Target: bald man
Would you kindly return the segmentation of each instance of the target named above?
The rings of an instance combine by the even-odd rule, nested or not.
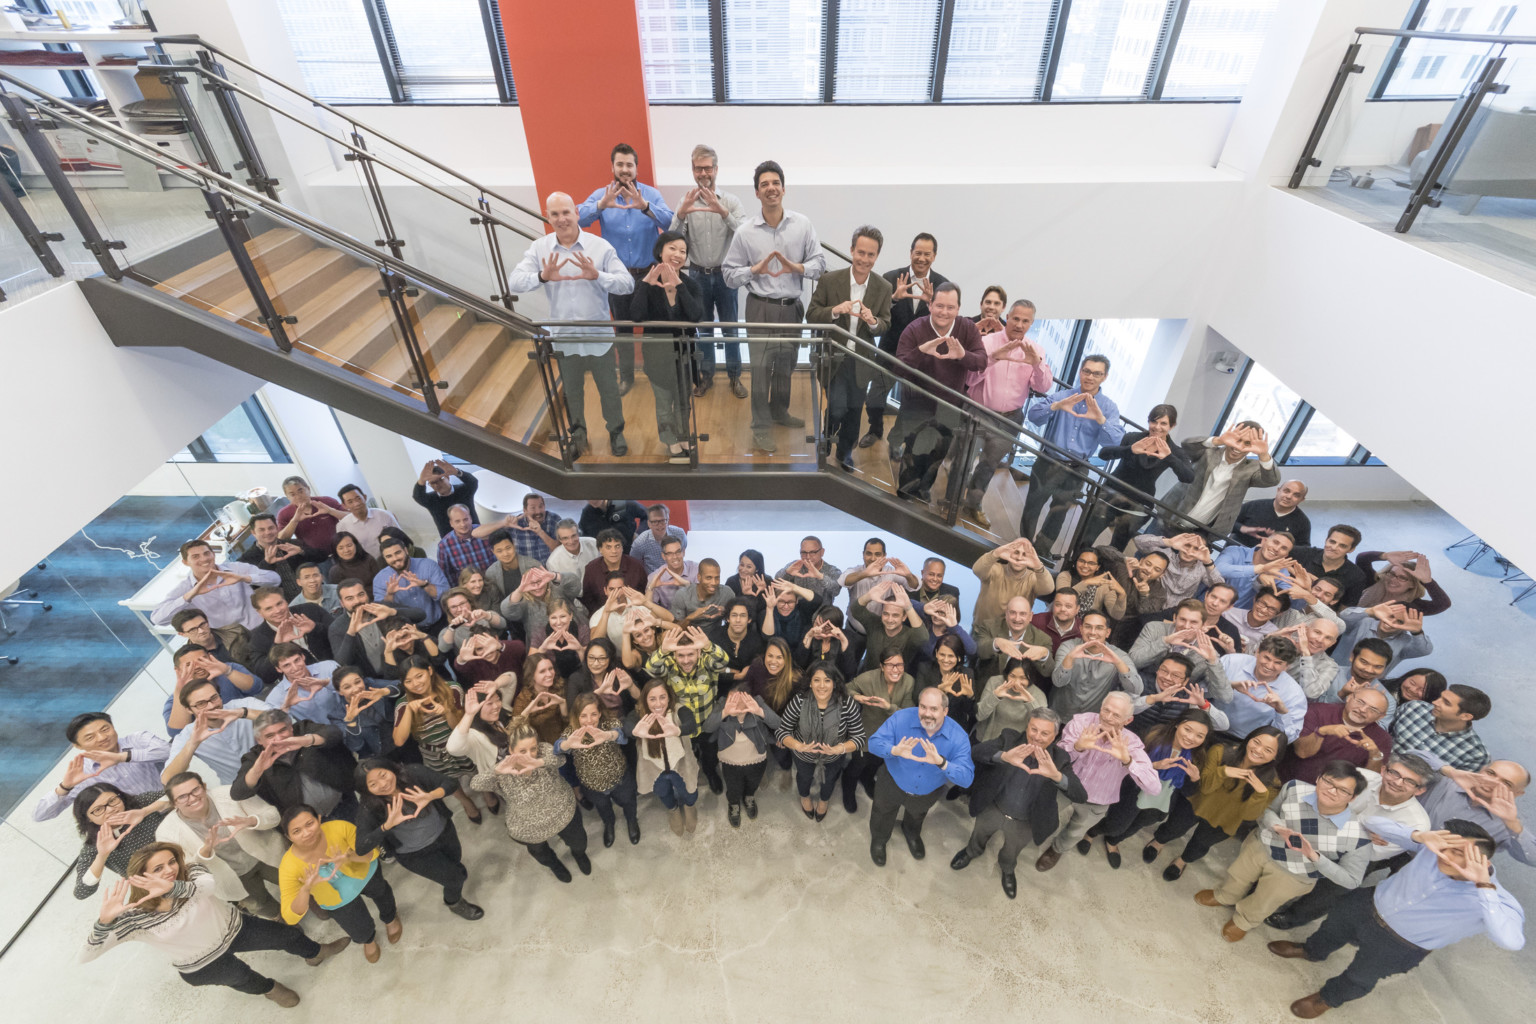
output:
[[[551,320],[609,320],[609,295],[626,295],[634,290],[634,279],[608,241],[580,230],[576,206],[569,195],[557,191],[546,199],[545,214],[555,231],[536,239],[509,275],[508,286],[513,293],[526,293],[543,286]],[[597,389],[613,456],[623,456],[628,453],[617,373],[612,353],[613,328],[606,326],[554,326],[550,331],[562,339],[552,345],[560,367],[572,437],[579,455],[590,452],[585,419],[585,376],[590,374]],[[594,338],[589,342],[564,340],[572,337]]]

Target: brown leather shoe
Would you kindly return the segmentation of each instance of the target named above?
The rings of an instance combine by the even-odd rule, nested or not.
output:
[[[1223,905],[1216,898],[1214,890],[1209,889],[1205,889],[1197,892],[1194,896],[1194,901],[1203,906],[1210,907],[1219,907]]]
[[[1290,1006],[1290,1011],[1294,1016],[1304,1019],[1313,1019],[1326,1013],[1332,1007],[1323,1000],[1320,993],[1315,993],[1295,1001]]]
[[[1240,941],[1246,936],[1247,932],[1236,925],[1235,921],[1229,920],[1223,927],[1221,932],[1222,936],[1226,941],[1234,943]]]
[[[1051,870],[1057,864],[1060,859],[1061,855],[1053,846],[1047,846],[1037,860],[1035,866],[1037,871],[1043,872]]]
[[[1309,959],[1302,944],[1284,940],[1268,942],[1267,947],[1272,954],[1286,958]]]

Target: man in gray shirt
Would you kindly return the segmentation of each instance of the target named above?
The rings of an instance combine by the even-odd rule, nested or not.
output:
[[[691,155],[692,169],[696,187],[685,194],[671,221],[670,229],[683,235],[688,244],[689,264],[702,289],[705,315],[724,323],[737,320],[737,290],[725,281],[722,266],[735,233],[744,218],[742,203],[734,195],[716,188],[718,158],[715,149],[702,144],[695,147]],[[706,334],[698,343],[695,371],[695,397],[702,397],[712,387],[716,366],[715,344]],[[748,391],[740,380],[742,367],[739,341],[725,343],[727,371],[732,392],[738,398],[748,398]],[[738,337],[738,329],[729,328],[722,331],[728,337]]]
[[[801,299],[805,281],[816,281],[827,269],[815,230],[808,218],[783,207],[784,171],[775,161],[764,161],[754,171],[754,188],[761,205],[761,213],[741,223],[728,249],[723,268],[724,282],[730,287],[748,286],[745,321],[771,323],[802,323],[805,314]],[[753,374],[751,390],[753,447],[769,454],[777,452],[770,429],[773,424],[802,429],[804,420],[789,413],[791,380],[801,332],[793,329],[783,332],[784,340],[749,344]]]

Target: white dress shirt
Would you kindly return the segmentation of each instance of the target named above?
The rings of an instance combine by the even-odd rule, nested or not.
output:
[[[610,320],[609,294],[632,294],[636,282],[611,244],[597,235],[580,232],[571,246],[560,245],[554,232],[546,234],[534,241],[508,276],[508,288],[515,293],[526,293],[543,286],[548,303],[550,320]],[[557,253],[569,260],[579,251],[591,259],[598,271],[597,279],[540,281],[543,265],[550,255]],[[568,356],[600,356],[610,352],[613,343],[609,342],[561,342],[553,345],[555,353]],[[612,338],[613,328],[604,326],[555,326],[550,331],[556,335]],[[575,274],[573,265],[562,267],[561,274]]]

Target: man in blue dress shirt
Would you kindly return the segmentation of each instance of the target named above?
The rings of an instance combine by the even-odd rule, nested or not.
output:
[[[1045,424],[1044,438],[1069,455],[1053,452],[1053,458],[1038,460],[1033,467],[1020,526],[1020,537],[1034,537],[1033,545],[1042,559],[1051,559],[1051,549],[1064,522],[1066,514],[1082,488],[1082,481],[1062,466],[1070,466],[1081,471],[1101,446],[1119,443],[1124,433],[1117,405],[1100,391],[1109,371],[1109,360],[1101,355],[1091,355],[1082,360],[1077,387],[1061,389],[1032,404],[1026,415],[1033,424]],[[1037,534],[1034,529],[1041,513],[1049,503],[1050,509]]]
[[[636,282],[644,276],[654,261],[653,252],[657,236],[669,229],[674,216],[657,189],[637,181],[637,152],[627,143],[619,143],[610,152],[612,180],[592,192],[578,208],[580,226],[584,228],[600,222],[602,237],[611,245]],[[617,346],[618,393],[621,397],[632,388],[634,376],[634,347],[631,341],[622,341]],[[628,302],[616,290],[608,295],[613,319],[628,319]]]
[[[439,565],[433,560],[422,558],[411,558],[407,546],[396,537],[386,537],[381,548],[386,565],[373,579],[374,601],[389,602],[420,611],[423,616],[424,630],[429,634],[440,626],[443,616],[440,601],[450,586]]]
[[[1390,819],[1377,816],[1365,820],[1369,832],[1416,854],[1406,867],[1373,889],[1353,889],[1303,945],[1285,940],[1268,943],[1272,954],[1321,962],[1348,943],[1359,948],[1346,970],[1326,982],[1319,991],[1290,1004],[1293,1015],[1308,1020],[1369,993],[1381,979],[1411,970],[1433,951],[1482,933],[1503,950],[1522,949],[1524,913],[1518,901],[1495,880],[1490,860],[1496,844],[1485,829],[1461,819],[1448,820],[1438,831],[1412,830]]]
[[[886,864],[886,845],[893,830],[898,811],[904,809],[902,829],[909,849],[916,860],[926,856],[920,832],[927,812],[949,785],[968,787],[975,776],[970,744],[965,729],[947,717],[948,696],[933,686],[920,692],[917,706],[899,710],[890,715],[868,742],[868,751],[885,762],[877,777],[871,813],[871,856],[877,867]]]

